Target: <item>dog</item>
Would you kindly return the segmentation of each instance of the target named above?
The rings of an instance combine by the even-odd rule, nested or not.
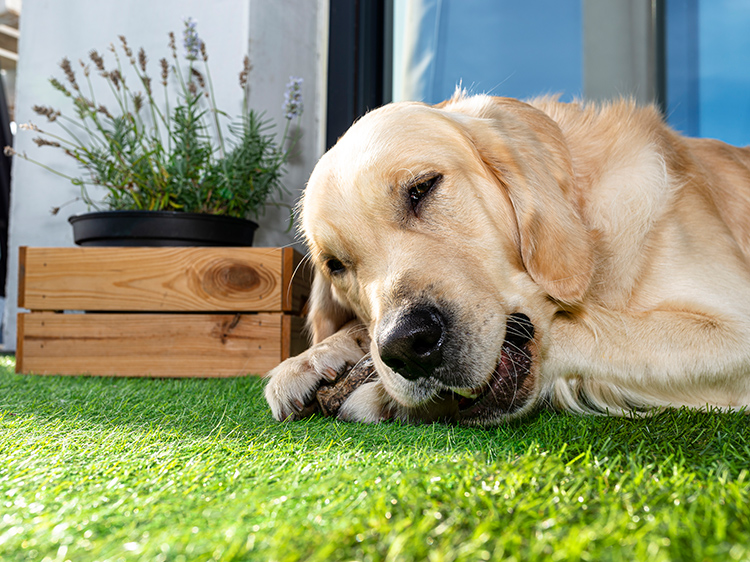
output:
[[[436,107],[414,102],[393,103],[366,114],[317,163],[300,202],[301,227],[315,271],[308,320],[314,345],[301,355],[286,360],[268,374],[265,396],[276,420],[297,419],[307,412],[317,389],[369,354],[376,373],[348,397],[337,415],[344,420],[371,422],[393,419],[421,422],[448,420],[461,424],[489,426],[526,415],[543,406],[572,412],[617,415],[683,406],[737,411],[750,404],[750,148],[737,148],[712,139],[685,138],[667,127],[655,106],[640,107],[631,101],[562,103],[552,96],[526,101],[460,92]]]

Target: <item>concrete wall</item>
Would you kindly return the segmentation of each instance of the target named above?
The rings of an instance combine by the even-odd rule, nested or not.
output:
[[[584,90],[585,98],[592,100],[608,100],[622,96],[631,97],[640,103],[650,103],[658,99],[659,93],[654,12],[651,0],[583,0],[583,32]]]
[[[328,1],[324,0],[131,0],[125,2],[110,0],[35,0],[24,3],[21,17],[17,90],[17,122],[47,124],[30,110],[33,105],[50,105],[60,109],[67,107],[65,99],[48,84],[49,76],[63,77],[58,65],[63,56],[70,58],[80,76],[79,58],[87,61],[89,50],[96,48],[110,64],[112,59],[106,48],[124,34],[134,50],[144,46],[150,60],[150,72],[156,83],[159,75],[158,60],[168,54],[167,33],[174,30],[180,44],[184,18],[191,17],[197,21],[198,32],[207,45],[210,67],[219,107],[231,113],[239,112],[242,95],[238,82],[243,56],[249,53],[253,67],[251,73],[251,105],[283,125],[283,92],[290,75],[304,77],[303,91],[305,110],[301,124],[302,134],[299,155],[289,166],[285,184],[292,193],[286,203],[293,204],[324,147],[325,97],[328,25]],[[9,271],[3,333],[6,349],[15,349],[18,246],[72,246],[73,242],[68,216],[86,211],[85,205],[79,202],[68,205],[57,215],[50,215],[50,209],[76,198],[79,190],[64,179],[16,157],[13,171],[9,243]],[[36,147],[32,140],[36,134],[21,130],[15,140],[15,149],[70,175],[78,175],[73,161],[56,150]],[[261,228],[257,235],[257,245],[285,245],[293,242],[294,232],[287,232],[288,210],[270,209],[260,221]],[[97,89],[97,94],[106,99],[106,91]],[[92,75],[94,83],[100,77]]]

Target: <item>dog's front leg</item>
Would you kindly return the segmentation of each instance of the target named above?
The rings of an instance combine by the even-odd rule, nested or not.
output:
[[[308,411],[313,411],[309,406],[315,399],[315,392],[324,381],[333,382],[347,368],[355,364],[369,351],[370,339],[367,327],[356,319],[343,326],[339,331],[297,356],[288,359],[268,373],[265,377],[268,381],[265,391],[265,396],[271,408],[274,417],[280,421],[304,417]]]
[[[588,412],[592,404],[599,412],[624,413],[633,408],[644,409],[663,406],[675,406],[736,408],[750,404],[750,323],[740,318],[699,306],[665,306],[661,309],[635,313],[626,313],[601,309],[576,315],[558,315],[552,323],[542,369],[545,384],[552,400],[561,408]]]

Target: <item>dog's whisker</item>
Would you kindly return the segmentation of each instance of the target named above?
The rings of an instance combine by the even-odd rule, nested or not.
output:
[[[311,259],[309,252],[306,252],[302,257],[302,258],[295,268],[291,276],[290,282],[287,289],[287,299],[291,299],[291,294],[293,287],[293,282],[296,276],[300,269],[307,266]],[[286,247],[293,246],[290,245]]]

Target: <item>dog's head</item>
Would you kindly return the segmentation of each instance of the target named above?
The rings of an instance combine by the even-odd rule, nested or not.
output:
[[[517,100],[481,96],[457,97],[435,108],[417,103],[396,103],[374,111],[359,120],[319,162],[312,174],[301,205],[302,228],[317,269],[309,320],[316,343],[327,337],[355,316],[369,326],[374,363],[388,393],[402,406],[418,409],[449,401],[461,422],[486,424],[521,415],[533,408],[542,386],[539,369],[546,331],[557,303],[575,304],[586,292],[593,272],[591,242],[579,216],[571,160],[558,126],[543,113]]]

